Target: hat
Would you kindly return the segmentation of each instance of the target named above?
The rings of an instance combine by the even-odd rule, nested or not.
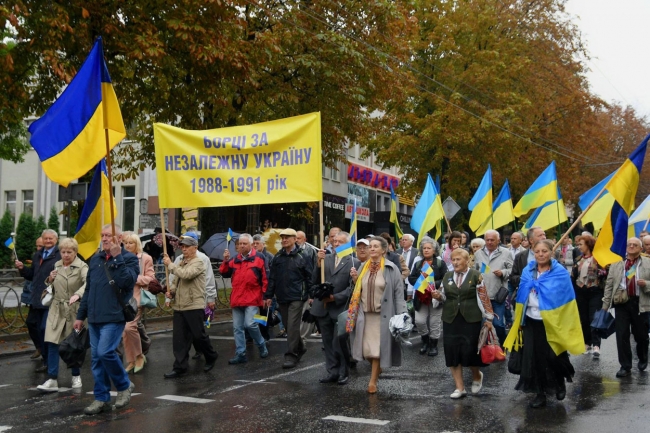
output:
[[[285,228],[287,229],[282,230],[279,235],[282,236],[291,236],[295,237],[297,236],[297,232],[293,229],[289,228]]]
[[[187,232],[181,236],[181,239],[186,237],[190,237],[194,239],[198,242],[198,234],[195,232]]]
[[[191,246],[198,246],[198,242],[197,239],[192,236],[183,236],[180,241],[179,243],[182,245]]]
[[[367,235],[364,237],[367,239],[375,237],[375,235],[371,234]]]
[[[367,246],[369,246],[369,242],[368,240],[364,238],[365,239],[359,239],[356,244],[357,244],[357,245],[361,243]]]

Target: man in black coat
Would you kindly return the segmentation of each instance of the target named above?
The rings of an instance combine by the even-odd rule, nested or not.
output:
[[[359,268],[359,262],[350,255],[341,258],[335,253],[326,255],[326,250],[320,250],[317,255],[318,259],[312,277],[313,291],[321,285],[321,264],[325,268],[325,282],[331,284],[333,293],[328,297],[322,300],[314,297],[310,315],[317,317],[319,323],[325,352],[327,376],[319,380],[323,383],[337,383],[344,386],[349,380],[349,355],[345,340],[341,341],[337,332],[337,323],[338,315],[347,309],[347,303],[351,293],[351,286],[350,271],[352,267]],[[332,245],[335,249],[339,246],[350,242],[350,233],[340,231],[336,236]]]
[[[39,339],[35,343],[37,349],[39,349],[43,360],[43,365],[36,369],[37,372],[47,372],[47,345],[44,343],[45,331],[49,308],[44,306],[41,301],[41,296],[46,286],[45,282],[54,268],[54,264],[62,258],[57,245],[58,241],[58,234],[53,230],[47,229],[42,232],[41,238],[43,242],[43,248],[34,254],[31,267],[25,267],[21,261],[15,260],[15,266],[26,280],[32,281],[31,305],[29,311],[26,321],[28,327],[37,330],[33,337]]]

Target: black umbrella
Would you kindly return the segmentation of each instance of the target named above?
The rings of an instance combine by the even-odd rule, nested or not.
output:
[[[227,247],[232,258],[237,254],[235,247],[235,244],[239,237],[239,233],[234,233],[230,242],[227,241],[228,232],[224,232],[222,233],[217,233],[211,236],[201,247],[204,252],[212,259],[219,260],[223,260],[223,253]]]

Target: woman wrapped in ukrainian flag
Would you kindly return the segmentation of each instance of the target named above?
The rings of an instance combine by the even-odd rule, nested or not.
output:
[[[546,405],[546,394],[555,393],[557,400],[563,400],[566,395],[565,381],[571,382],[575,371],[569,359],[569,354],[582,354],[584,349],[582,331],[574,291],[568,271],[552,257],[554,246],[550,240],[540,240],[532,247],[536,258],[528,264],[522,273],[520,285],[516,297],[516,310],[514,323],[505,342],[504,347],[511,352],[515,350],[521,361],[520,379],[515,389],[537,394],[529,405],[535,409]]]

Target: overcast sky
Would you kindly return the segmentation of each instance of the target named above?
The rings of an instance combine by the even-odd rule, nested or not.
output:
[[[617,101],[624,105],[631,105],[637,110],[638,114],[650,117],[650,86],[649,82],[650,72],[650,30],[648,29],[650,17],[650,0],[567,0],[566,11],[573,16],[573,21],[579,26],[591,58],[586,64],[590,70],[587,76],[593,92],[609,102]]]

